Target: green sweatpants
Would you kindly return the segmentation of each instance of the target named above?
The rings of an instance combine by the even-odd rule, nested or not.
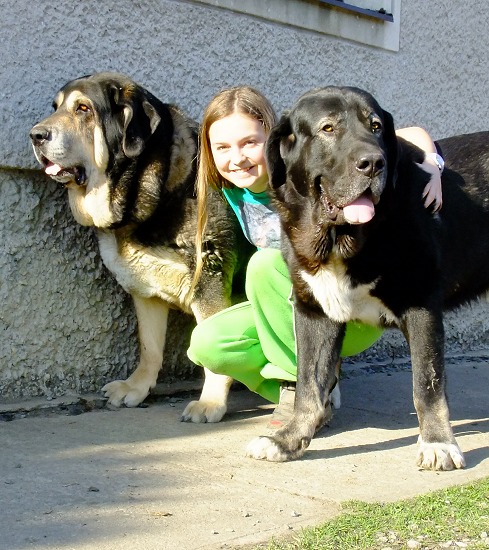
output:
[[[281,380],[296,381],[297,370],[293,310],[291,295],[292,287],[287,267],[280,251],[275,249],[260,249],[252,256],[247,267],[246,284],[246,293],[249,301],[237,304],[206,319],[196,326],[192,333],[188,356],[197,365],[204,366],[215,373],[227,375],[243,383],[251,390],[274,403],[278,403]],[[347,326],[341,353],[343,357],[357,354],[371,346],[382,334],[381,328],[350,321]]]

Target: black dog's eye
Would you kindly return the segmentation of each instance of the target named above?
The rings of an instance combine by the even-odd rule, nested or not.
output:
[[[334,128],[333,125],[329,124],[325,124],[321,129],[323,132],[330,133],[334,132]]]
[[[375,120],[371,122],[371,128],[372,132],[376,133],[381,131],[382,129],[382,125],[380,122],[380,121]]]
[[[85,113],[90,112],[90,108],[85,104],[79,104],[76,109],[77,112],[81,112]]]

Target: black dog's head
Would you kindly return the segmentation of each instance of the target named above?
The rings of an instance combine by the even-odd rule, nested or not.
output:
[[[47,175],[56,180],[67,185],[71,184],[84,185],[90,180],[102,177],[112,170],[117,163],[133,159],[142,153],[146,143],[156,130],[160,122],[160,102],[147,91],[123,75],[115,73],[97,73],[68,82],[57,94],[53,103],[55,112],[34,126],[30,132],[30,136],[36,157],[43,166]]]
[[[341,226],[368,223],[374,216],[376,207],[388,181],[392,181],[396,165],[397,143],[391,115],[382,109],[370,94],[360,89],[347,87],[328,87],[310,91],[301,97],[289,113],[284,115],[272,131],[267,142],[266,154],[272,192],[285,225],[297,226],[297,218],[303,216],[306,208],[314,223],[331,226]]]

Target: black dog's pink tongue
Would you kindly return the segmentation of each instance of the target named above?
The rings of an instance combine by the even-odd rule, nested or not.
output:
[[[353,224],[360,224],[365,223],[371,220],[375,213],[375,208],[372,201],[367,196],[362,196],[343,208],[344,217],[347,222]]]

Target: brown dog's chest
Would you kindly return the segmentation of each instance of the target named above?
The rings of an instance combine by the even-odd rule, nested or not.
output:
[[[117,236],[115,231],[98,231],[99,248],[104,263],[116,278],[119,284],[130,294],[145,297],[157,297],[188,312],[188,307],[184,304],[182,299],[190,289],[191,275],[188,265],[184,262],[181,254],[174,248],[162,246],[152,248],[143,246],[124,236]]]

